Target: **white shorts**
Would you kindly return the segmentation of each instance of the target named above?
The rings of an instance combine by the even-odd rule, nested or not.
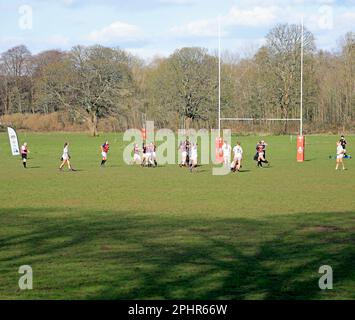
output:
[[[136,161],[140,162],[141,160],[141,158],[139,154],[134,154],[134,162],[138,162]]]
[[[182,154],[182,160],[183,162],[186,161],[187,156],[187,152],[185,151],[183,151]]]
[[[234,161],[236,161],[240,162],[242,160],[242,156],[235,156],[234,159]]]
[[[344,155],[343,154],[339,154],[338,156],[337,154],[337,159],[343,159]]]
[[[261,152],[257,155],[259,155],[259,157],[263,158],[264,156],[264,154],[265,153]]]
[[[65,161],[69,160],[69,156],[64,154],[62,156],[63,161]]]
[[[102,157],[106,159],[107,157],[107,153],[106,152],[102,152]]]

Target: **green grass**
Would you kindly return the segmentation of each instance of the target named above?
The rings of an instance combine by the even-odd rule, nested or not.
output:
[[[335,152],[335,136],[307,136],[306,162],[300,164],[295,161],[295,141],[290,142],[290,137],[267,137],[269,158],[272,162],[272,168],[258,170],[252,160],[257,137],[239,137],[245,149],[244,171],[237,175],[213,176],[210,166],[202,166],[193,174],[176,166],[167,166],[154,169],[127,166],[122,163],[122,136],[111,134],[95,138],[82,134],[19,134],[20,141],[28,141],[31,152],[27,171],[22,168],[20,159],[9,155],[7,136],[0,133],[0,298],[5,299],[355,299],[355,159],[345,161],[348,170],[335,172],[335,161],[327,158]],[[18,268],[22,265],[32,265],[35,285],[33,291],[20,291],[18,287]],[[318,286],[318,268],[323,265],[331,265],[334,273],[334,290],[321,291]],[[63,143],[70,140],[72,161],[78,172],[58,172],[58,168]],[[99,146],[106,137],[111,141],[111,149],[107,168],[99,169]],[[348,137],[349,146],[355,146],[355,137]]]

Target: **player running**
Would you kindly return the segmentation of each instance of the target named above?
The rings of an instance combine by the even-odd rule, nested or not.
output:
[[[67,165],[69,170],[72,171],[76,171],[71,167],[70,158],[71,158],[69,154],[69,144],[67,141],[64,145],[63,151],[62,158],[61,157],[62,162],[59,168],[61,171],[66,163]]]
[[[342,135],[339,142],[340,142],[341,145],[344,151],[343,157],[346,158],[347,158],[347,154],[346,147],[347,143],[345,139],[344,135]]]
[[[107,161],[107,155],[109,151],[110,148],[109,143],[107,140],[101,147],[101,152],[102,156],[101,167],[103,167]]]
[[[235,172],[237,171],[239,172],[241,168],[241,165],[243,157],[243,150],[241,146],[240,142],[237,142],[237,145],[233,148],[234,158],[231,167],[231,171]]]
[[[29,151],[27,146],[27,142],[26,142],[21,146],[20,151],[22,159],[23,167],[26,168],[27,168],[27,158]]]
[[[338,170],[339,164],[342,164],[343,171],[345,168],[343,160],[344,155],[345,151],[340,141],[338,141],[337,144],[337,153],[336,162],[336,166],[335,170]]]
[[[263,163],[269,164],[269,163],[265,158],[266,150],[265,152],[266,147],[266,143],[263,141],[259,141],[259,142],[256,147],[257,153],[255,157],[255,158],[257,161],[257,167],[263,168],[262,164]]]

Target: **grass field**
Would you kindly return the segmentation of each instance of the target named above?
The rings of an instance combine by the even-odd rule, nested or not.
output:
[[[123,144],[121,135],[108,134],[95,139],[84,134],[53,133],[49,134],[19,134],[20,142],[27,141],[31,152],[27,170],[23,169],[19,158],[10,156],[7,136],[2,132],[0,141],[0,298],[5,299],[355,299],[355,159],[345,161],[348,170],[335,172],[335,161],[327,158],[335,153],[336,136],[307,136],[306,161],[300,164],[295,161],[296,146],[288,137],[265,137],[269,145],[268,156],[272,163],[271,168],[257,169],[252,159],[257,137],[240,137],[245,153],[244,171],[237,175],[213,176],[209,166],[202,166],[193,174],[176,166],[168,166],[151,169],[123,165],[122,157]],[[319,269],[323,264],[332,266],[334,274],[334,290],[322,291],[318,288]],[[33,291],[20,291],[18,285],[20,265],[32,265],[34,286]],[[58,172],[58,168],[63,142],[69,140],[72,161],[77,172]],[[111,149],[107,168],[99,169],[99,147],[106,137],[111,141]],[[355,136],[347,137],[350,148],[355,145]]]

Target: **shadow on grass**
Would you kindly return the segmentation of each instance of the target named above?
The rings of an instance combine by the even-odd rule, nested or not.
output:
[[[208,218],[182,218],[164,215],[145,215],[132,212],[86,211],[58,209],[21,209],[0,209],[0,221],[3,230],[0,240],[0,264],[5,282],[18,281],[16,273],[20,265],[30,264],[40,279],[34,291],[27,294],[29,298],[132,299],[310,299],[355,298],[355,249],[355,221],[353,212],[298,214],[259,219],[232,218],[228,219]],[[334,291],[322,292],[318,287],[318,268],[323,265],[331,265],[334,271],[335,285]],[[0,297],[23,298],[19,292],[5,293],[0,287]],[[62,281],[57,280],[58,273],[62,275]]]

